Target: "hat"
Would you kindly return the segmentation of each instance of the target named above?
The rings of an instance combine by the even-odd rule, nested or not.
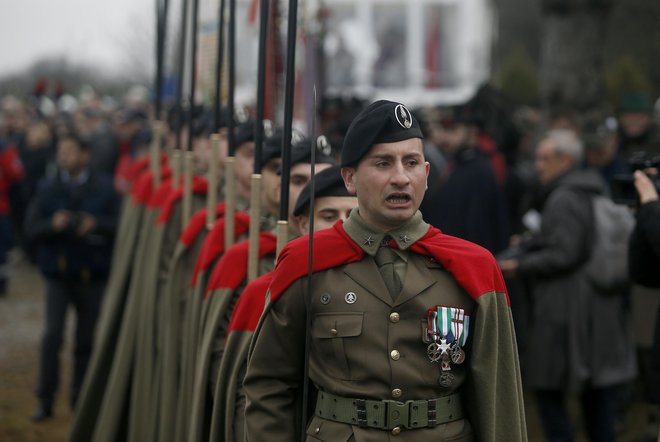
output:
[[[119,118],[119,123],[121,124],[130,122],[135,121],[145,121],[147,118],[146,112],[141,109],[135,108],[126,108],[120,113]]]
[[[446,109],[442,110],[442,114],[439,120],[440,125],[444,128],[448,129],[453,127],[456,125],[472,125],[483,126],[483,119],[479,112],[476,110],[475,106],[470,103],[467,104],[456,105]]]
[[[193,130],[192,135],[195,137],[201,137],[210,135],[213,129],[213,115],[211,111],[202,105],[194,106],[192,118],[193,116],[192,126]],[[183,124],[187,124],[189,115],[184,114]]]
[[[261,155],[261,161],[259,165],[259,170],[263,169],[268,162],[273,159],[280,158],[282,149],[282,140],[283,132],[281,128],[278,128],[274,130],[272,135],[266,138],[263,144]]]
[[[374,144],[383,143],[391,143],[414,138],[424,139],[419,124],[407,108],[402,104],[385,100],[381,100],[373,103],[359,113],[349,127],[345,137],[342,150],[341,163],[343,167],[356,165],[368,152]]]
[[[234,139],[236,149],[243,144],[249,142],[253,142],[255,138],[255,120],[249,119],[244,122],[239,124],[235,129],[235,134]]]
[[[638,91],[629,91],[624,93],[619,104],[619,113],[650,113],[652,109],[651,103],[648,97],[644,94]]]
[[[341,168],[339,165],[333,165],[332,167],[325,169],[317,174],[312,178],[314,181],[314,199],[329,196],[346,197],[355,196],[348,192],[346,188],[340,172]],[[308,208],[310,204],[311,190],[311,180],[302,190],[296,202],[293,214],[296,216],[303,214]]]
[[[311,163],[311,139],[303,138],[293,143],[291,155],[291,166],[301,163]],[[315,163],[329,164],[336,165],[336,159],[324,152],[331,152],[326,137],[322,135],[316,138],[316,146]]]

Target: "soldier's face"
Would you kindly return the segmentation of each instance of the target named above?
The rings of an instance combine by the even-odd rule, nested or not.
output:
[[[263,167],[261,171],[262,177],[262,203],[266,211],[273,215],[277,215],[279,209],[281,186],[281,178],[278,173],[281,163],[281,158],[274,158],[267,162]]]
[[[359,205],[360,215],[370,224],[384,231],[396,229],[409,220],[416,212],[420,205],[427,187],[427,179],[429,171],[429,163],[424,160],[422,141],[414,138],[394,143],[375,144],[355,168],[351,167],[342,168],[342,175],[348,191],[357,195]]]
[[[314,232],[332,227],[337,220],[346,220],[353,208],[357,207],[358,203],[357,198],[353,197],[339,196],[328,196],[315,199],[314,207]],[[299,216],[299,229],[301,236],[309,232],[309,216]]]
[[[254,142],[248,142],[238,146],[238,147],[235,153],[235,168],[236,180],[238,184],[238,188],[245,191],[251,189],[251,177],[253,172],[254,156]]]
[[[289,199],[289,213],[291,217],[295,206],[295,204],[302,190],[311,178],[311,163],[299,163],[292,166],[290,172]],[[315,174],[317,174],[330,166],[330,164],[322,163],[315,164]]]

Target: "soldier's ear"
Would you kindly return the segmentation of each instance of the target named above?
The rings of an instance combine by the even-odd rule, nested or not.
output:
[[[341,173],[345,186],[349,193],[355,195],[356,191],[354,180],[355,180],[355,167],[341,167]]]
[[[305,215],[300,215],[295,217],[295,221],[297,225],[298,230],[301,235],[305,235],[305,234],[309,233],[309,216]]]

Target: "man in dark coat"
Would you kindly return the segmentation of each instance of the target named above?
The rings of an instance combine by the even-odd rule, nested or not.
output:
[[[46,322],[42,342],[38,394],[40,405],[32,419],[39,421],[51,416],[53,402],[59,379],[59,357],[68,306],[73,303],[77,314],[73,377],[70,396],[71,406],[75,405],[92,350],[94,331],[101,303],[101,299],[111,260],[113,239],[118,209],[118,198],[109,179],[95,174],[88,167],[90,157],[89,146],[75,134],[69,133],[58,142],[57,155],[58,170],[56,176],[42,181],[26,215],[26,238],[35,245],[37,263],[45,280]]]
[[[604,192],[605,184],[596,172],[577,170],[583,155],[583,145],[572,130],[557,129],[549,132],[537,147],[535,164],[544,197],[541,203],[541,231],[520,257],[503,260],[500,265],[505,274],[518,274],[531,279],[533,308],[526,354],[528,358],[526,382],[535,392],[542,421],[548,440],[567,441],[573,438],[573,430],[564,402],[568,393],[580,393],[588,433],[591,440],[614,441],[616,414],[619,409],[617,391],[620,386],[636,377],[636,363],[625,296],[621,292],[604,294],[596,289],[589,280],[583,267],[591,253],[594,225],[590,198]]]
[[[635,171],[634,178],[640,204],[637,213],[637,222],[630,239],[629,258],[629,271],[631,280],[636,283],[651,288],[660,288],[660,203],[657,189],[652,180],[643,171]],[[647,440],[654,440],[659,431],[660,401],[660,309],[656,315],[655,332],[652,349],[649,354],[646,352],[640,353],[640,365],[643,371],[643,384],[646,398],[652,405],[649,410],[650,414],[649,424],[646,431]],[[648,172],[654,175],[654,182],[658,182],[658,170]]]
[[[448,161],[448,171],[438,189],[425,197],[421,209],[425,220],[445,233],[473,242],[495,253],[506,248],[509,233],[506,208],[504,196],[488,158],[477,146],[478,130],[474,118],[468,109],[463,106],[453,109],[452,114],[445,117],[442,121],[442,135],[439,139],[441,149]],[[435,186],[432,182],[431,189]]]

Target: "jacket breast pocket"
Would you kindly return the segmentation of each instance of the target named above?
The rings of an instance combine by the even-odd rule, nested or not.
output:
[[[324,369],[331,376],[343,380],[355,380],[351,373],[351,359],[356,363],[355,358],[363,357],[363,351],[359,351],[358,338],[362,333],[363,323],[363,312],[348,312],[346,313],[319,313],[314,316],[311,333],[315,352],[315,356]]]

